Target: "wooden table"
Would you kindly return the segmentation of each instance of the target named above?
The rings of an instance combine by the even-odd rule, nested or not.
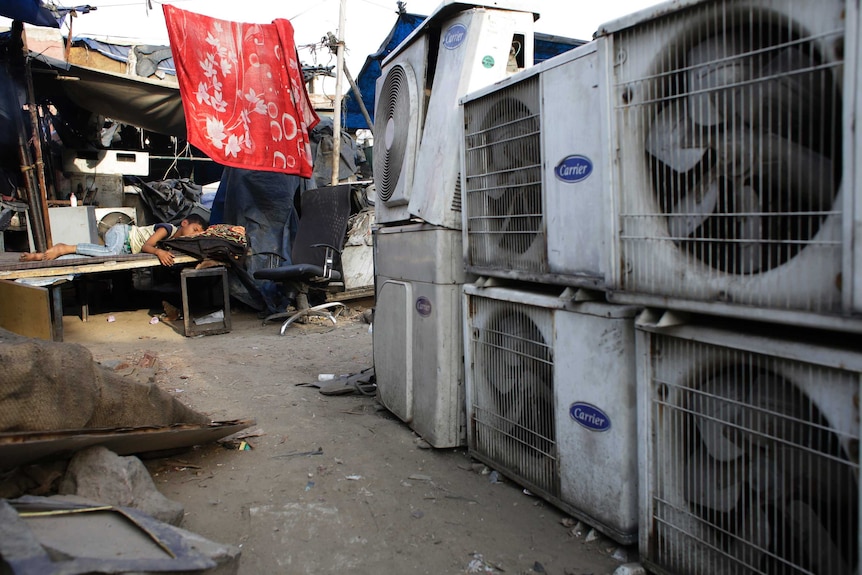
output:
[[[85,275],[161,266],[160,260],[153,254],[143,254],[92,257],[82,256],[73,258],[34,262],[22,262],[18,260],[20,252],[0,252],[0,322],[0,327],[23,335],[62,342],[62,319],[63,315],[61,291],[64,277],[71,276],[72,281]],[[14,281],[15,279],[56,278],[58,282],[42,287]],[[184,266],[198,262],[197,258],[184,254],[174,254],[175,266]],[[87,300],[82,303],[81,319],[87,322],[89,313]]]

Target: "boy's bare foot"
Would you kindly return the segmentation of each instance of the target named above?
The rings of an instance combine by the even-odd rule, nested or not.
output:
[[[70,254],[75,253],[76,246],[59,243],[48,249],[44,252],[44,260],[52,260],[62,255],[66,255]]]
[[[42,261],[44,258],[44,254],[41,252],[35,252],[31,253],[22,253],[19,257],[19,261],[23,262],[38,261]]]
[[[43,252],[24,253],[19,256],[19,261],[25,262],[32,261],[54,260],[60,256],[65,255],[74,254],[76,251],[76,245],[71,245],[59,243]]]

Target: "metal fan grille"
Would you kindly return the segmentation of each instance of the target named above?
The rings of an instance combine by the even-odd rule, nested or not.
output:
[[[410,131],[407,126],[411,121],[411,114],[415,114],[417,110],[411,110],[410,99],[410,78],[404,67],[396,64],[387,73],[381,92],[381,100],[376,110],[374,132],[380,144],[375,148],[374,159],[374,176],[378,197],[384,203],[392,199],[401,177]]]
[[[646,537],[648,562],[675,575],[780,573],[784,574],[847,575],[858,573],[859,373],[666,336],[651,334],[649,376],[648,428],[651,444],[647,450],[649,461],[640,482],[648,487]]]
[[[550,310],[473,296],[469,302],[472,321],[471,348],[473,355],[471,396],[469,400],[472,417],[470,444],[474,455],[490,464],[509,477],[535,490],[556,497],[560,495],[559,470],[555,425],[553,377],[554,370],[552,341],[553,327],[553,314]]]
[[[793,298],[805,281],[820,281],[828,287],[835,286],[841,260],[841,208],[837,196],[842,180],[842,58],[843,22],[837,30],[824,14],[840,12],[835,1],[816,6],[805,2],[786,3],[783,14],[761,2],[740,3],[723,0],[676,12],[616,34],[613,91],[618,157],[618,201],[619,290],[704,301],[729,300],[737,304],[820,312],[840,307],[840,292],[827,289],[811,299]],[[797,282],[782,271],[804,255],[805,264],[794,266]],[[728,293],[742,282],[751,287]],[[695,271],[704,281],[692,281]]]
[[[495,93],[465,104],[466,221],[469,262],[472,266],[503,270],[519,270],[529,272],[547,272],[547,257],[544,251],[545,233],[542,185],[541,135],[539,110],[540,88],[538,75]]]

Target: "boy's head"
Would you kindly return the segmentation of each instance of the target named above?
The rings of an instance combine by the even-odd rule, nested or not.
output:
[[[205,230],[206,222],[203,217],[197,214],[191,214],[184,219],[183,219],[179,226],[178,236],[188,236],[201,233]]]

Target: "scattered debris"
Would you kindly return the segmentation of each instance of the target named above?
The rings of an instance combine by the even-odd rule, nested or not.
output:
[[[132,456],[122,457],[102,446],[94,446],[83,450],[74,455],[68,465],[65,476],[60,482],[58,492],[62,495],[74,495],[91,501],[109,505],[135,508],[160,521],[174,525],[180,525],[184,515],[184,506],[165,497],[158,490],[149,472],[139,458]]]
[[[501,568],[486,561],[482,555],[478,553],[472,553],[472,559],[468,564],[466,572],[470,574],[479,573],[495,574],[505,571]]]
[[[646,575],[647,573],[643,566],[637,563],[631,563],[619,566],[613,573],[613,575]]]
[[[271,458],[275,459],[286,458],[303,456],[307,456],[322,455],[323,453],[322,447],[319,447],[315,450],[300,452],[291,452],[283,454],[276,455]]]
[[[610,556],[616,560],[622,562],[626,562],[628,559],[628,553],[625,548],[621,547],[617,547]]]

